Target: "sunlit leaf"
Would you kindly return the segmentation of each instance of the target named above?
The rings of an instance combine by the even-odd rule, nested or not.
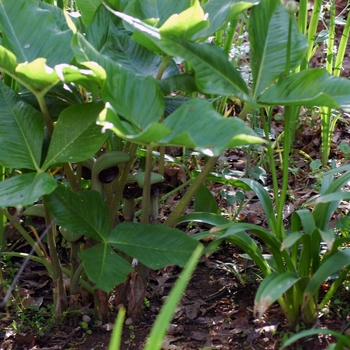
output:
[[[56,125],[45,161],[42,167],[44,170],[51,165],[60,162],[80,162],[95,154],[100,148],[108,136],[108,134],[102,132],[102,128],[96,124],[97,116],[103,108],[103,103],[91,103],[71,106],[65,109],[60,116]]]
[[[279,80],[277,84],[265,91],[258,100],[259,103],[269,105],[293,105],[298,106],[302,105],[310,107],[319,106],[325,106],[335,108],[341,108],[350,112],[350,82],[347,78],[331,76],[325,69],[313,69],[300,72]]]
[[[38,58],[42,57],[46,58],[48,66],[52,67],[57,64],[66,63],[70,63],[73,57],[73,53],[70,49],[70,42],[73,35],[67,24],[62,10],[55,6],[48,5],[39,0],[1,0],[0,7],[0,20],[2,32],[2,43],[8,50],[12,51],[19,63],[31,62]]]
[[[259,5],[253,7],[250,14],[249,25],[248,29],[251,48],[251,65],[253,76],[253,97],[257,97],[277,79],[280,75],[286,71],[287,59],[287,48],[289,28],[289,20],[291,24],[289,69],[293,69],[300,64],[303,57],[306,53],[308,46],[306,38],[299,31],[295,18],[287,12],[280,0],[262,1]]]

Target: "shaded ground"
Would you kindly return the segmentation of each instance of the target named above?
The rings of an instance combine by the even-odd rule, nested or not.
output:
[[[164,343],[163,349],[181,350],[200,349],[279,349],[282,338],[292,335],[292,329],[288,327],[278,305],[273,305],[260,321],[253,316],[254,297],[260,277],[257,269],[240,256],[241,252],[234,246],[227,244],[211,256],[202,258],[176,311]],[[116,312],[111,306],[110,323],[100,325],[92,318],[85,330],[81,325],[74,327],[67,325],[68,321],[57,330],[53,327],[40,336],[29,330],[19,333],[6,331],[14,320],[20,321],[20,315],[14,316],[13,309],[7,318],[3,317],[0,324],[2,328],[0,342],[2,350],[17,349],[57,349],[98,350],[107,349]],[[143,315],[138,324],[124,326],[123,334],[122,349],[143,349],[145,341],[158,312],[179,271],[176,267],[169,267],[157,272],[153,271]],[[328,313],[320,316],[317,326],[343,332],[350,316],[348,291],[340,292]],[[334,340],[328,336],[317,336],[300,342],[290,349],[326,349]]]

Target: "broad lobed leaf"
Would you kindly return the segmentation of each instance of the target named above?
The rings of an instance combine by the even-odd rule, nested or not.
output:
[[[198,244],[197,241],[189,237],[181,231],[176,229],[170,228],[160,224],[155,224],[147,225],[123,222],[116,227],[108,238],[108,242],[114,247],[137,259],[145,265],[153,269],[158,269],[167,265],[177,265],[181,267],[185,265]]]
[[[46,58],[48,66],[54,67],[57,64],[66,63],[70,63],[73,57],[73,53],[70,49],[70,42],[73,35],[67,24],[62,10],[54,6],[49,5],[37,0],[1,0],[0,5],[0,20],[4,47],[13,52],[19,63],[30,62],[41,57]]]
[[[43,195],[47,195],[53,192],[57,186],[56,181],[51,176],[46,173],[28,173],[15,176],[0,182],[0,206],[3,207],[13,206],[13,207],[30,205],[39,200],[40,200]]]
[[[110,232],[110,221],[107,207],[101,195],[95,191],[87,191],[80,193],[74,192],[67,188],[63,185],[59,185],[54,192],[45,197],[45,203],[48,207],[52,216],[57,220],[57,224],[62,226],[68,230],[75,232],[79,232],[95,240],[105,242]]]
[[[132,269],[131,265],[126,260],[122,258],[113,250],[109,244],[105,243],[101,243],[79,253],[79,256],[83,262],[84,266],[84,270],[91,281],[95,283],[95,287],[103,290],[109,292],[117,285],[123,283]]]
[[[42,142],[44,134],[44,119],[43,115],[28,104],[15,92],[0,81],[0,106],[1,110],[0,127],[0,165],[10,168],[38,170],[40,166],[42,147]]]

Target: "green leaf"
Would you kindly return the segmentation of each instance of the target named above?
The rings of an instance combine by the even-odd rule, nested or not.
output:
[[[222,50],[214,45],[203,43],[198,43],[187,41],[183,39],[171,37],[162,37],[161,46],[167,54],[182,57],[192,65],[195,71],[195,77],[196,83],[201,92],[208,94],[215,94],[228,96],[233,95],[252,105],[253,107],[257,107],[256,102],[249,96],[249,92],[246,84],[238,72],[230,62]]]
[[[102,98],[110,103],[117,113],[135,128],[139,132],[144,130],[152,124],[160,121],[165,108],[165,104],[159,87],[156,81],[151,77],[138,76],[134,72],[122,68],[116,65],[110,65],[107,69],[107,80],[102,91]]]
[[[159,54],[163,54],[163,52],[159,45],[160,45],[160,41],[161,37],[158,29],[144,22],[139,19],[117,11],[115,11],[106,5],[104,6],[116,16],[124,20],[123,24],[126,28],[131,31],[135,31],[132,37],[135,41],[146,47],[151,50]]]
[[[104,129],[110,129],[114,131],[119,137],[129,140],[133,142],[138,142],[146,144],[151,143],[155,143],[157,139],[158,139],[170,133],[170,129],[165,126],[161,124],[154,123],[149,126],[144,130],[140,132],[139,130],[131,125],[126,121],[118,116],[118,115],[110,105],[101,112],[99,119],[99,123],[104,126]]]
[[[319,334],[331,335],[336,338],[343,342],[345,344],[349,346],[350,346],[350,340],[347,336],[335,331],[328,329],[320,329],[316,328],[318,329],[312,329],[304,330],[299,333],[292,335],[290,338],[283,342],[283,346],[279,349],[281,350],[284,349],[288,346],[290,346],[297,341],[302,338],[306,337],[308,338],[314,336],[319,336]]]
[[[290,248],[301,239],[302,239],[304,234],[301,232],[293,232],[289,234],[283,241],[280,249],[282,250]]]
[[[170,16],[174,14],[178,14],[186,10],[191,5],[191,1],[189,0],[166,1],[160,0],[133,0],[135,1],[130,1],[124,12],[129,15],[138,18],[142,20],[146,19],[155,18],[159,19],[158,25],[161,26]]]
[[[282,274],[272,273],[266,277],[260,285],[256,294],[254,304],[254,313],[258,318],[262,317],[265,312],[268,308],[270,306],[288,290],[300,280],[299,276],[295,273],[291,272],[286,272]]]
[[[350,265],[350,249],[343,249],[345,250],[339,251],[330,257],[324,262],[321,265],[310,279],[307,285],[304,290],[303,303],[305,305],[307,305],[309,301],[318,291],[320,287],[325,280],[330,276],[344,267]]]
[[[42,167],[44,170],[51,165],[60,162],[80,162],[95,154],[100,148],[105,141],[108,135],[103,133],[101,126],[96,125],[96,121],[99,113],[103,108],[103,103],[91,103],[87,104],[75,105],[65,109],[60,116],[56,125],[54,131],[46,159]]]
[[[152,269],[158,269],[167,265],[177,265],[181,267],[185,265],[198,244],[198,242],[189,237],[184,233],[176,229],[170,228],[160,224],[150,224],[152,225],[137,224],[125,222],[116,226],[109,237],[108,242],[114,247],[121,250],[131,256],[135,258]]]
[[[0,203],[0,207],[15,206],[26,206],[32,204],[43,196],[49,194],[54,191],[57,186],[56,181],[51,176],[46,173],[29,173],[12,177],[0,182],[0,194],[1,192]]]
[[[177,223],[179,224],[185,222],[198,222],[208,224],[214,226],[229,224],[231,223],[231,221],[220,215],[206,212],[196,212],[188,214],[187,214],[180,217]]]
[[[42,142],[44,134],[44,120],[43,115],[21,99],[16,93],[1,82],[0,85],[0,106],[1,110],[0,127],[0,164],[4,167],[21,169],[22,168],[38,170],[40,165],[42,148]]]
[[[203,245],[198,245],[192,255],[183,271],[181,273],[179,278],[174,286],[171,290],[169,295],[166,300],[159,314],[150,334],[145,350],[152,350],[161,348],[164,337],[165,336],[174,313],[176,306],[179,302],[189,282],[194,271],[196,265],[200,258],[203,253]]]
[[[87,40],[97,51],[101,51],[106,42],[109,31],[112,24],[112,18],[116,17],[101,4],[97,9],[92,20],[87,27],[86,36],[85,36]],[[82,0],[85,1],[87,0]]]
[[[332,76],[324,69],[307,70],[294,74],[289,77],[282,79],[275,85],[262,94],[258,100],[259,104],[274,105],[291,105],[300,106],[302,105],[311,107],[316,106],[326,106],[334,108],[341,108],[350,112],[350,81],[345,78]]]
[[[131,265],[126,260],[122,258],[106,243],[101,243],[79,253],[79,257],[82,259],[84,266],[84,270],[91,281],[95,283],[95,288],[101,289],[107,292],[111,291],[113,287],[124,282],[132,269]]]
[[[169,76],[171,77],[161,79],[157,81],[160,87],[162,92],[166,95],[170,94],[172,91],[177,90],[188,92],[194,92],[198,90],[195,80],[193,72],[185,72],[185,73]]]
[[[110,221],[107,207],[101,195],[95,191],[87,191],[80,193],[74,192],[62,185],[59,185],[53,193],[45,197],[45,202],[49,209],[53,217],[57,220],[57,224],[62,226],[68,230],[75,232],[79,232],[95,240],[105,242],[110,230]]]
[[[196,193],[194,203],[194,210],[197,212],[204,212],[218,214],[221,212],[219,206],[210,190],[203,184],[202,184],[199,189]]]
[[[53,121],[56,121],[63,110],[68,107],[75,104],[80,104],[85,103],[83,99],[78,88],[73,84],[64,84],[60,85],[57,85],[50,90],[45,96],[45,101],[50,115]],[[37,99],[34,94],[27,89],[22,89],[20,92],[20,96],[24,101],[28,103],[39,111],[40,111],[40,107]]]
[[[308,48],[307,40],[299,31],[296,21],[285,9],[280,0],[262,0],[259,5],[252,8],[249,21],[249,36],[251,47],[251,62],[253,77],[253,97],[256,98],[278,78],[280,74],[285,72],[287,60],[287,49],[289,25],[291,19],[291,47],[290,64],[289,69],[293,69],[299,65]]]
[[[111,26],[106,42],[101,51],[101,53],[109,57],[114,61],[126,68],[131,70],[136,73],[156,78],[162,62],[162,58],[133,40],[130,36],[118,30],[115,26]],[[165,78],[179,73],[176,63],[171,59],[163,73],[162,77]]]
[[[266,259],[263,256],[260,249],[257,245],[255,241],[244,231],[244,229],[240,230],[237,226],[237,231],[236,229],[233,233],[232,230],[228,230],[224,234],[220,234],[218,237],[219,241],[227,240],[231,242],[236,245],[249,255],[251,259],[255,262],[265,276],[270,275],[270,268],[267,263]],[[212,232],[215,234],[216,229]]]
[[[226,27],[228,22],[238,17],[239,14],[257,4],[261,1],[259,0],[213,0],[206,2],[203,6],[204,13],[208,14],[208,20],[209,24],[210,24],[208,28],[200,31],[194,35],[193,39],[206,38],[218,31]]]
[[[204,12],[198,0],[194,0],[196,1],[192,1],[192,5],[185,10],[178,14],[177,13],[170,16],[160,28],[161,35],[170,35],[179,38],[190,40],[197,32],[206,28],[209,26],[209,22],[207,20],[207,16]]]
[[[257,137],[253,131],[241,120],[237,118],[228,118],[224,119],[220,114],[215,111],[211,104],[203,100],[197,99],[193,99],[184,104],[164,120],[163,124],[173,132],[158,141],[160,144],[169,145],[169,144],[190,147],[196,147],[208,156],[218,156],[228,147],[233,147],[255,143],[260,143],[261,139]]]
[[[83,22],[87,27],[93,19],[96,12],[102,1],[100,0],[76,0],[76,3],[81,12],[81,17]]]
[[[0,7],[0,20],[2,32],[3,44],[8,50],[12,51],[19,63],[30,62],[40,57],[47,59],[47,65],[52,67],[61,63],[70,63],[73,57],[73,53],[70,49],[70,42],[73,35],[67,24],[62,10],[54,6],[48,5],[36,0],[1,0]]]
[[[256,181],[251,179],[245,178],[238,180],[249,186],[255,193],[258,197],[263,207],[266,217],[269,226],[272,231],[272,232],[276,232],[277,222],[276,223],[275,211],[273,207],[271,199],[268,193],[262,185]]]

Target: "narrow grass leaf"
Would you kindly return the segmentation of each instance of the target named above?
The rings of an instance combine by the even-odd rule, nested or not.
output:
[[[186,287],[189,282],[198,261],[202,254],[204,249],[203,245],[199,244],[191,256],[186,265],[174,287],[172,289],[162,308],[158,317],[153,327],[146,345],[145,350],[157,350],[162,348],[162,342],[172,318],[176,307],[182,297],[183,292],[185,291]]]

